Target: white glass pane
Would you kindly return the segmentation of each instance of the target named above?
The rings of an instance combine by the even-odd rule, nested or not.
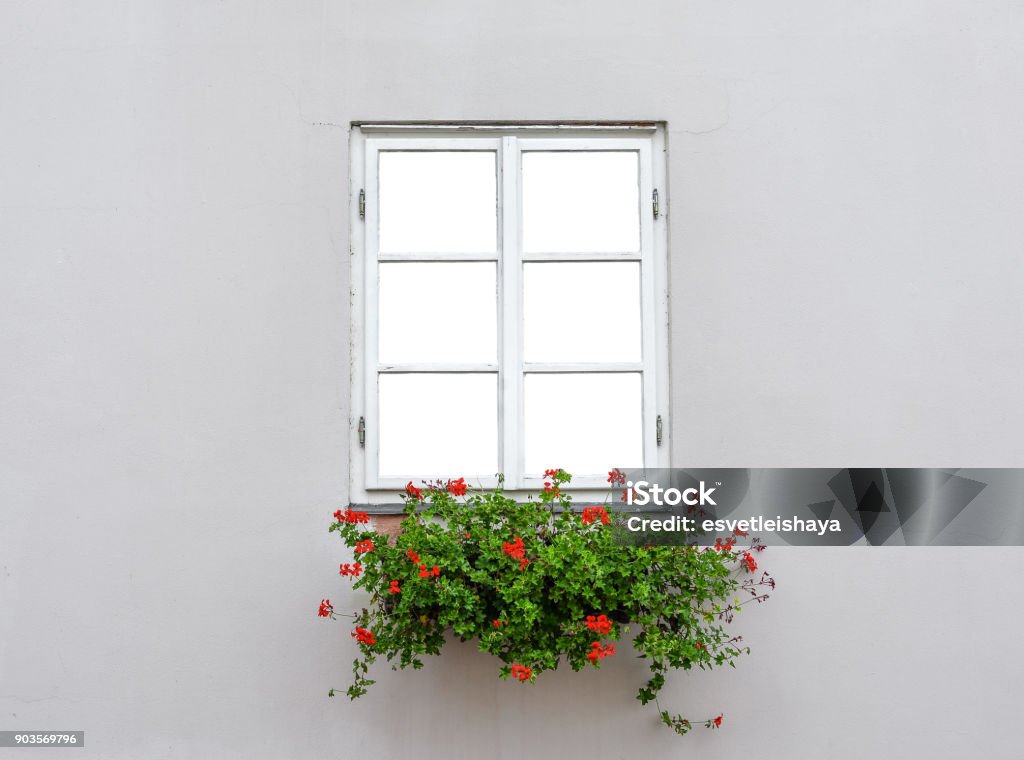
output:
[[[381,477],[406,480],[492,477],[498,470],[497,395],[497,374],[468,374],[430,373],[426,374],[380,374],[379,379],[379,417],[380,421],[379,472]]]
[[[496,264],[491,262],[429,263],[411,262],[382,262],[379,266],[379,363],[439,362],[495,362],[497,354],[497,325]]]
[[[441,152],[386,151],[379,153],[379,250],[388,253],[460,253],[496,251],[496,155],[493,151]]]
[[[526,475],[540,475],[545,469],[561,467],[576,476],[605,474],[614,467],[642,467],[642,399],[640,373],[575,373],[571,374],[527,374],[524,379],[525,445]]]
[[[524,152],[522,158],[523,245],[526,252],[631,252],[639,250],[639,224],[638,153],[632,151],[612,152]]]
[[[636,262],[585,262],[569,263],[553,262],[549,263],[525,263],[523,276],[524,358],[526,362],[554,362],[641,361],[640,263]]]

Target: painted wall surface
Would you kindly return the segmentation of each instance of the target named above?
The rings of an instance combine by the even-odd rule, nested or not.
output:
[[[345,626],[314,617],[321,596],[356,605],[336,571],[340,547],[325,526],[348,490],[348,124],[353,120],[661,119],[669,123],[674,461],[689,466],[1024,466],[1022,188],[1024,184],[1024,5],[1004,0],[565,1],[279,2],[5,0],[0,6],[0,729],[85,729],[84,758],[670,758],[1018,758],[1021,706],[1019,549],[772,549],[762,557],[781,581],[775,599],[738,620],[755,653],[734,671],[674,677],[663,701],[696,714],[725,711],[724,729],[679,740],[632,698],[643,664],[626,656],[583,676],[558,673],[529,689],[496,680],[491,660],[459,646],[418,674],[384,674],[359,703],[326,699],[327,688],[345,686],[354,649]]]

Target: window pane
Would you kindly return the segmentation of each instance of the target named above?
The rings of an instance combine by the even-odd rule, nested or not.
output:
[[[497,353],[497,325],[496,264],[491,262],[442,263],[382,262],[379,267],[379,362],[384,363],[437,362],[495,362]]]
[[[386,151],[379,154],[379,248],[382,253],[460,253],[496,251],[496,155],[493,151],[443,152]]]
[[[498,471],[497,410],[497,374],[469,374],[431,373],[427,374],[380,374],[379,379],[379,413],[380,423],[379,472],[381,477],[396,477],[405,480],[491,477]]]
[[[523,282],[524,334],[524,360],[529,362],[641,361],[640,262],[590,262],[568,263],[525,263]]]
[[[570,374],[526,374],[525,379],[525,462],[527,475],[538,475],[548,468],[563,467],[575,476],[606,474],[612,467],[642,466],[642,404],[640,373],[574,373]]]
[[[526,252],[631,252],[639,250],[639,226],[638,153],[631,151],[601,152],[524,152],[522,158],[523,245]]]

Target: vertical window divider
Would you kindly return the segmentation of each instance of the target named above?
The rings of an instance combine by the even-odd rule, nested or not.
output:
[[[521,307],[520,199],[520,162],[518,142],[516,136],[504,136],[502,140],[500,156],[501,196],[499,212],[501,235],[499,258],[499,280],[501,311],[500,361],[499,368],[502,418],[501,465],[505,478],[505,487],[510,490],[519,488],[522,469],[522,368],[520,364],[521,330]]]

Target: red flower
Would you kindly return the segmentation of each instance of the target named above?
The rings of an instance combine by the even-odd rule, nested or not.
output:
[[[339,565],[339,573],[343,576],[349,576],[358,577],[362,571],[362,566],[359,562],[352,564],[346,563]]]
[[[419,577],[424,578],[428,578],[433,576],[437,576],[440,574],[440,570],[438,566],[434,565],[432,569],[428,569],[424,563],[419,566]]]
[[[606,615],[602,614],[597,616],[589,615],[586,618],[586,624],[587,628],[601,635],[606,635],[610,633],[614,624]]]
[[[588,525],[599,520],[603,524],[610,524],[610,519],[605,508],[601,506],[595,506],[593,507],[584,507],[581,519],[584,525]]]
[[[406,493],[409,497],[414,498],[420,501],[423,501],[422,489],[418,488],[413,485],[412,481],[408,481],[406,488]]]
[[[729,536],[724,541],[720,538],[716,538],[714,549],[717,551],[731,551],[732,547],[736,544],[736,540],[734,536]]]
[[[532,669],[528,667],[515,664],[511,665],[511,673],[512,677],[517,679],[520,681],[524,681],[529,680],[532,674]]]
[[[351,635],[356,638],[358,643],[367,646],[372,646],[376,644],[375,635],[370,631],[361,627],[357,627]]]
[[[355,553],[367,553],[374,550],[374,543],[370,540],[359,541],[355,546]]]
[[[753,556],[750,552],[745,552],[742,558],[747,568],[748,572],[755,572],[758,566]]]
[[[720,714],[711,721],[716,729],[721,726],[723,718],[723,714]]]
[[[323,617],[329,617],[333,612],[333,607],[329,599],[323,599],[320,604],[318,616]]]
[[[496,619],[492,621],[492,626],[495,628],[500,628],[503,623],[500,619]]]
[[[389,594],[396,594],[401,593],[400,585],[398,580],[390,580]]]
[[[553,484],[549,481],[545,481],[543,491],[544,494],[552,494],[555,498],[559,497],[560,493],[559,487]]]
[[[465,538],[468,539],[470,538],[470,533],[468,532],[467,531],[464,535]]]
[[[406,552],[408,558],[415,564],[420,563],[421,559],[417,552],[411,549]]]
[[[463,478],[454,481],[449,480],[446,485],[447,489],[452,495],[459,496],[464,496],[467,491],[467,486]]]
[[[626,481],[626,476],[620,469],[616,468],[608,472],[608,482],[612,485],[623,485]]]
[[[602,645],[598,640],[591,643],[591,651],[587,654],[587,658],[593,663],[595,663],[599,660],[615,654],[615,644]]]
[[[749,535],[749,532],[742,530],[738,528],[734,528],[733,535],[741,537],[745,537]]]
[[[369,522],[369,516],[367,512],[354,511],[350,509],[343,511],[338,509],[333,515],[337,523],[345,522],[351,524],[364,524]]]
[[[503,542],[502,548],[502,552],[511,558],[519,560],[521,569],[525,568],[529,562],[525,555],[525,546],[521,537],[515,537],[513,542]]]

